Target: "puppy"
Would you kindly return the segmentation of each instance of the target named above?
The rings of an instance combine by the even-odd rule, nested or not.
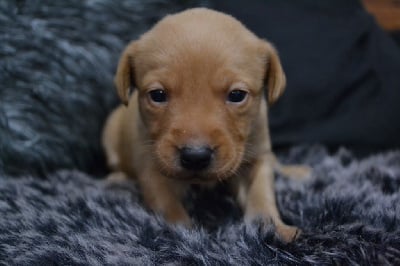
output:
[[[122,54],[115,77],[116,88],[122,103],[108,118],[103,135],[103,145],[114,177],[121,174],[137,178],[147,206],[171,223],[190,226],[191,221],[181,202],[183,195],[191,183],[208,185],[223,181],[230,184],[244,212],[245,222],[260,218],[273,223],[279,236],[285,241],[293,240],[299,232],[297,228],[283,223],[277,209],[274,192],[274,169],[290,176],[303,176],[309,174],[309,169],[301,166],[281,166],[272,153],[267,121],[267,105],[276,101],[284,91],[285,77],[277,52],[270,43],[257,37],[231,16],[204,8],[196,8],[165,17],[138,40],[130,43]]]

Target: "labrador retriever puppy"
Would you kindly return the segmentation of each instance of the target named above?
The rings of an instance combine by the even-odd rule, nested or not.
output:
[[[182,197],[190,184],[201,184],[208,186],[223,181],[230,184],[239,203],[243,209],[246,223],[260,218],[267,223],[273,223],[279,236],[285,241],[291,241],[298,235],[299,230],[282,222],[276,204],[274,190],[274,170],[289,176],[307,176],[310,169],[300,166],[281,166],[272,153],[268,127],[267,106],[275,102],[285,89],[285,76],[276,51],[270,43],[257,37],[237,20],[229,15],[203,8],[196,8],[163,18],[149,31],[127,46],[120,59],[115,78],[116,88],[122,103],[108,118],[103,133],[103,144],[113,177],[124,175],[137,179],[146,205],[155,212],[162,215],[169,223],[191,226],[191,220],[182,203]]]

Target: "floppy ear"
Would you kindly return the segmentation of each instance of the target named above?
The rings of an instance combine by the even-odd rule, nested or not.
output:
[[[134,62],[133,62],[136,44],[136,42],[134,41],[127,46],[123,52],[119,61],[116,73],[114,80],[116,86],[117,92],[123,104],[128,105],[130,93],[135,87],[134,66]]]
[[[286,77],[281,64],[278,54],[276,50],[269,42],[263,41],[264,51],[266,55],[266,69],[265,82],[267,85],[267,90],[268,88],[267,95],[268,103],[273,104],[283,93],[285,89],[286,83]]]

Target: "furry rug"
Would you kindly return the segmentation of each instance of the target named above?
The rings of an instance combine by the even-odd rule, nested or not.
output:
[[[117,102],[116,96],[112,89],[112,76],[121,50],[128,41],[135,38],[164,14],[194,5],[202,5],[207,1],[125,0],[78,0],[64,1],[42,0],[0,0],[0,257],[0,265],[151,265],[155,264],[196,265],[315,264],[362,264],[367,265],[400,264],[400,151],[393,151],[360,160],[344,149],[331,156],[323,147],[298,147],[280,155],[283,161],[305,163],[314,166],[314,175],[309,181],[299,182],[278,177],[276,184],[278,204],[285,222],[301,227],[304,233],[295,243],[284,244],[274,237],[273,227],[263,228],[257,224],[247,227],[243,226],[241,212],[222,186],[212,191],[203,191],[195,187],[188,196],[187,207],[199,226],[193,230],[169,227],[163,221],[144,210],[135,183],[108,184],[98,178],[106,174],[99,142],[100,130],[106,115]]]
[[[19,179],[2,178],[0,184],[0,258],[5,264],[26,265],[120,265],[231,265],[291,264],[336,265],[396,265],[400,264],[400,152],[390,152],[357,161],[347,150],[341,150],[331,157],[322,147],[295,148],[282,157],[286,161],[307,163],[315,167],[313,179],[303,182],[277,178],[277,197],[282,215],[287,222],[301,227],[305,233],[294,243],[284,244],[274,237],[272,228],[262,231],[258,225],[246,228],[240,220],[240,211],[222,188],[210,192],[194,189],[190,196],[193,203],[188,206],[200,226],[194,230],[168,227],[162,220],[155,217],[142,208],[137,189],[133,183],[107,184],[100,180],[95,180],[79,171],[59,171],[43,181],[27,176]]]

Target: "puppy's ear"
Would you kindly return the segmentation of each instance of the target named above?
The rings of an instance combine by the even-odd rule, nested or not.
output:
[[[268,104],[273,104],[283,93],[285,89],[286,83],[286,77],[281,64],[278,54],[276,50],[269,42],[263,41],[263,48],[264,54],[266,58],[266,69],[265,82],[268,90],[267,93]]]
[[[135,51],[137,46],[135,40],[127,46],[123,52],[119,61],[116,73],[114,80],[116,86],[117,92],[123,104],[127,105],[129,100],[130,93],[135,87],[134,64],[134,57]]]

